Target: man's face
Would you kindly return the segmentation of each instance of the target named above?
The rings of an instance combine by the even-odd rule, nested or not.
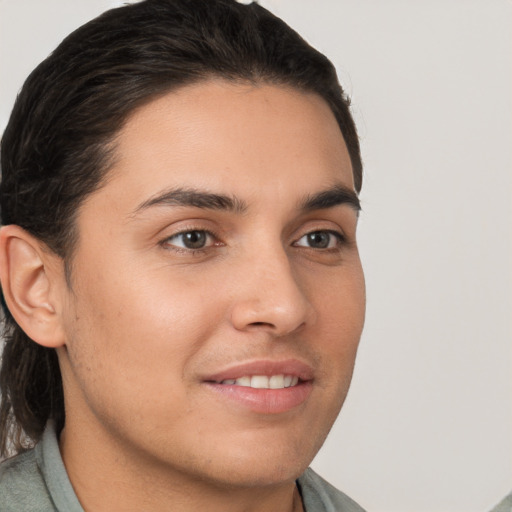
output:
[[[121,454],[175,475],[234,485],[265,485],[297,478],[316,454],[340,410],[348,389],[364,318],[364,281],[355,239],[357,218],[350,160],[338,126],[328,106],[317,96],[274,85],[251,86],[214,81],[184,88],[153,101],[132,115],[117,139],[117,160],[104,187],[87,198],[78,215],[79,242],[73,258],[71,284],[63,314],[68,349],[59,351],[66,396],[66,443],[72,430],[86,431],[105,458]]]

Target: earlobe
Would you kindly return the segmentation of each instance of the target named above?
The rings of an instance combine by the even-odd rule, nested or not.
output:
[[[5,300],[11,313],[18,324],[31,339],[44,346],[54,348],[64,345],[65,339],[60,316],[58,312],[58,294],[54,293],[56,288],[60,287],[60,277],[54,261],[58,257],[44,249],[42,243],[20,227],[15,225],[10,225],[0,228],[0,279]]]

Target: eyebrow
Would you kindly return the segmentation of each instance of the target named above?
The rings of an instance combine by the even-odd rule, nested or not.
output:
[[[339,184],[329,189],[305,197],[301,204],[300,209],[306,211],[332,208],[339,205],[347,205],[357,212],[360,212],[361,206],[357,193],[353,190],[343,185]]]
[[[164,192],[143,202],[134,210],[134,215],[153,206],[163,205],[170,206],[190,206],[204,209],[228,211],[236,213],[244,213],[247,209],[247,204],[242,200],[234,196],[206,192],[194,189],[182,188],[175,188]]]
[[[248,206],[245,201],[235,196],[213,193],[191,188],[174,188],[150,198],[140,204],[132,213],[135,215],[154,206],[186,206],[214,210],[226,211],[240,214],[247,212]],[[341,205],[347,205],[357,212],[361,210],[360,201],[355,191],[343,185],[339,184],[326,190],[306,196],[299,204],[299,210],[307,212],[315,210],[326,209]]]

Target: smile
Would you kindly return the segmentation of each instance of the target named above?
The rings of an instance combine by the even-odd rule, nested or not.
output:
[[[235,379],[226,379],[220,382],[220,384],[227,385],[231,385],[254,388],[255,389],[283,389],[298,385],[299,377],[290,375],[279,374],[270,376],[262,375],[245,376]]]
[[[244,410],[261,415],[272,415],[284,413],[300,407],[307,401],[313,389],[314,376],[313,367],[297,359],[288,359],[279,361],[265,360],[254,360],[229,366],[213,374],[205,374],[201,380],[206,387],[219,401],[236,411]]]

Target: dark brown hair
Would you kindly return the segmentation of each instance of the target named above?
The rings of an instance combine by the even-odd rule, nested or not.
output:
[[[76,240],[75,215],[82,201],[101,186],[112,162],[114,138],[131,112],[157,96],[195,82],[218,76],[227,80],[281,84],[320,95],[329,105],[337,120],[350,154],[356,190],[361,190],[362,166],[358,139],[348,100],[339,84],[333,64],[281,20],[257,4],[243,5],[233,0],[146,0],[108,11],[73,32],[31,73],[19,94],[1,142],[1,168],[0,203],[2,225],[17,224],[42,241],[69,265]],[[0,455],[22,451],[38,440],[48,419],[53,417],[59,431],[65,420],[62,380],[55,351],[36,344],[16,324],[2,297],[5,342],[0,373]]]

